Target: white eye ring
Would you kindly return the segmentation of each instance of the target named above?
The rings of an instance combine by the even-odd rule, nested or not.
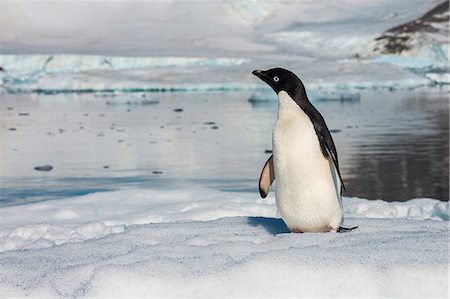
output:
[[[280,81],[278,80],[280,79],[276,76],[272,78],[274,79],[273,80],[276,82]]]

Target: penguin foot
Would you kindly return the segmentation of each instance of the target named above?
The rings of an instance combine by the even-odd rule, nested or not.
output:
[[[332,228],[329,230],[331,231],[329,232],[334,234],[338,232],[339,231],[333,228]]]
[[[337,232],[342,233],[349,232],[353,230],[358,228],[358,226],[350,227],[348,228],[340,226],[337,230]]]
[[[302,233],[302,231],[301,230],[297,228],[294,228],[290,230],[294,233]]]

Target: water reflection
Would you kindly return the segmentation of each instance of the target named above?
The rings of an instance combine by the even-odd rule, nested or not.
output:
[[[347,162],[346,172],[349,176],[347,182],[350,195],[372,198],[382,198],[386,200],[404,200],[416,197],[428,197],[449,200],[449,162],[448,158],[449,148],[449,116],[448,95],[444,93],[439,94],[421,94],[416,96],[406,95],[399,100],[391,99],[399,103],[395,105],[389,105],[390,109],[386,109],[385,121],[373,125],[378,125],[377,130],[368,130],[365,142],[355,142],[356,147],[351,158]],[[365,131],[364,126],[360,129]]]
[[[253,191],[257,197],[257,182],[261,168],[271,150],[271,134],[277,111],[276,96],[272,93],[265,95],[259,103],[257,95],[245,92],[232,93],[140,94],[123,95],[119,97],[96,97],[92,94],[76,95],[0,95],[1,142],[0,155],[0,205],[37,201],[121,188],[205,187],[231,191]],[[398,200],[425,197],[448,200],[449,103],[447,91],[429,90],[423,92],[362,92],[341,97],[331,94],[336,99],[310,96],[324,116],[337,144],[342,172],[348,191],[347,196],[357,196],[371,199]],[[54,165],[52,172],[40,173],[33,170],[34,165]]]

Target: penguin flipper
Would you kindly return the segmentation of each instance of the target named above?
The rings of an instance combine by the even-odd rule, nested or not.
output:
[[[337,151],[333,139],[329,130],[322,115],[313,107],[307,113],[313,123],[316,134],[318,137],[322,153],[325,158],[331,158],[336,168],[339,178],[341,182],[341,186],[344,191],[346,191],[346,189],[340,172]]]
[[[335,150],[334,146],[334,142],[333,144],[334,152],[329,149],[326,145],[324,145],[325,149],[325,151],[327,154],[329,158],[331,158],[333,163],[335,167],[341,184],[341,189],[342,187],[341,194],[342,194],[342,190],[344,191],[346,192],[346,189],[340,172],[339,167],[336,150]],[[321,145],[322,147],[322,144]]]
[[[338,199],[341,210],[343,209],[342,194],[342,180],[340,177],[337,169],[330,156],[328,159],[328,161],[330,166],[330,170],[331,172],[334,185],[336,191],[336,195]]]
[[[271,185],[275,179],[274,167],[273,162],[273,156],[272,154],[266,162],[261,172],[260,178],[259,181],[259,189],[260,195],[262,198],[266,198],[267,196]]]

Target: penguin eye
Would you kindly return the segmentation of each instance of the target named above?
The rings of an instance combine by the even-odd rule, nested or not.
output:
[[[273,76],[273,80],[276,82],[280,81],[279,80],[279,77],[275,76],[274,78]]]

